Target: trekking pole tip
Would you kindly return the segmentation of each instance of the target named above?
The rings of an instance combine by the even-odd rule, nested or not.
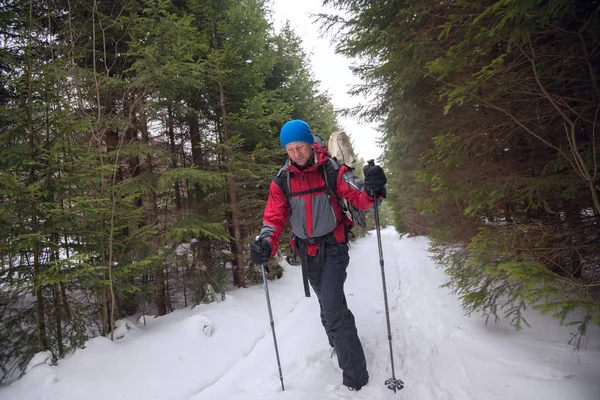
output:
[[[396,392],[396,391],[400,390],[404,387],[404,383],[400,380],[395,378],[390,378],[385,381],[385,383],[386,387],[391,390],[393,390],[395,394]]]

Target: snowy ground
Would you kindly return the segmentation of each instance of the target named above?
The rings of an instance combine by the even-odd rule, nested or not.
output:
[[[316,298],[303,297],[300,268],[288,266],[284,278],[269,285],[286,391],[281,390],[263,287],[230,291],[226,301],[178,311],[164,317],[149,320],[146,326],[138,324],[116,343],[102,337],[89,340],[87,346],[53,367],[43,363],[32,368],[21,380],[0,389],[0,400],[160,399],[187,400],[227,399],[259,400],[368,399],[452,400],[542,399],[547,400],[600,400],[600,329],[594,329],[587,347],[576,353],[568,343],[573,328],[559,326],[552,319],[529,313],[532,328],[517,333],[504,322],[486,325],[481,317],[465,317],[456,299],[440,286],[447,279],[428,258],[426,238],[402,239],[390,227],[382,232],[396,370],[396,374],[407,386],[396,395],[382,384],[391,375],[390,362],[376,237],[374,233],[353,243],[346,287],[349,305],[354,313],[367,358],[371,382],[359,392],[350,392],[341,385],[341,372],[330,357],[327,341],[319,320]]]

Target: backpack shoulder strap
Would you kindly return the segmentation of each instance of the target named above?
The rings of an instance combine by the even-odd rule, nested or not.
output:
[[[282,190],[287,198],[289,199],[290,195],[290,174],[287,168],[284,165],[278,172],[275,178],[275,180],[277,184]]]
[[[334,197],[336,201],[339,201],[339,197],[337,191],[337,180],[340,166],[333,158],[329,158],[327,163],[320,167],[321,173],[330,192]]]
[[[288,167],[284,166],[277,172],[276,177],[279,177],[284,175],[287,174],[287,168]]]

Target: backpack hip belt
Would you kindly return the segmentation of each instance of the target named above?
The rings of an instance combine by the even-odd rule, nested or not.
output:
[[[338,244],[338,243],[332,231],[330,234],[315,238],[301,239],[295,236],[293,239],[301,261],[302,269],[303,284],[306,297],[311,297],[308,282],[308,257],[306,249],[306,246],[310,244],[319,244],[319,247],[317,255],[317,273],[315,279],[315,285],[319,285],[321,279],[324,262],[325,252],[325,246],[329,244]]]

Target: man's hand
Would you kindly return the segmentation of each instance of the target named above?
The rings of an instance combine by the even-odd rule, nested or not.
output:
[[[269,259],[271,255],[272,249],[270,242],[267,239],[260,236],[257,236],[254,241],[251,245],[251,250],[250,254],[252,262],[256,264],[265,264]]]
[[[381,196],[385,198],[386,196],[386,191],[385,187],[387,180],[385,174],[383,170],[380,166],[375,165],[373,161],[369,161],[369,164],[364,166],[363,170],[365,175],[364,188],[365,191],[374,198]]]

